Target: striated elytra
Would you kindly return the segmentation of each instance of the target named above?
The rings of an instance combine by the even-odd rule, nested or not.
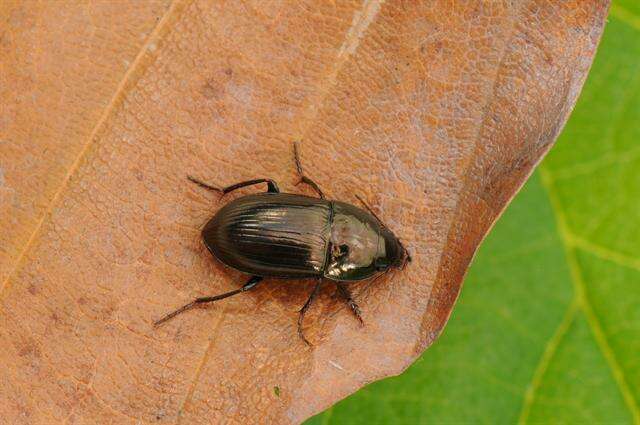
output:
[[[411,259],[400,241],[365,204],[365,210],[344,202],[327,200],[317,184],[303,174],[298,155],[297,145],[294,144],[295,161],[301,183],[309,184],[318,194],[319,198],[280,192],[276,183],[268,178],[245,181],[220,189],[190,177],[191,181],[206,189],[226,194],[240,188],[267,182],[268,190],[264,193],[242,196],[228,203],[211,218],[202,231],[203,241],[211,253],[222,263],[252,276],[242,288],[215,296],[198,298],[157,321],[157,325],[198,304],[209,303],[252,289],[265,277],[285,279],[318,278],[317,283],[307,301],[300,311],[298,322],[298,334],[309,345],[302,331],[302,321],[305,313],[318,293],[323,278],[336,282],[338,290],[358,319],[362,322],[360,309],[353,299],[345,283],[371,278],[385,272],[394,267],[401,268]]]

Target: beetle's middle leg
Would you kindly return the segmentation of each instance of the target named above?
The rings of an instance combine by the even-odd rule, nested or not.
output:
[[[259,282],[263,280],[263,277],[259,276],[252,276],[246,284],[240,288],[229,292],[214,296],[204,297],[197,298],[193,301],[168,314],[154,323],[154,326],[157,326],[185,311],[190,309],[197,305],[214,302],[254,288]]]
[[[319,279],[314,288],[308,299],[304,305],[299,312],[298,325],[298,335],[306,344],[310,346],[310,342],[306,339],[303,332],[302,327],[304,316],[306,312],[309,308],[313,301],[317,296],[319,292],[322,281],[322,279]]]
[[[188,179],[194,183],[208,190],[215,191],[223,194],[223,195],[238,189],[245,187],[262,183],[267,183],[267,192],[274,193],[279,193],[280,191],[276,183],[271,179],[255,179],[241,182],[222,188],[217,187],[206,183],[199,180],[191,176],[187,176]]]
[[[365,325],[361,315],[361,311],[358,305],[353,299],[351,293],[344,282],[336,282],[337,287],[338,291],[350,308],[353,313],[359,321],[361,325]]]
[[[321,199],[325,198],[323,193],[317,184],[312,180],[304,174],[299,156],[298,144],[294,141],[294,158],[297,172],[300,180],[296,184],[296,186],[302,183],[309,185],[318,195]]]

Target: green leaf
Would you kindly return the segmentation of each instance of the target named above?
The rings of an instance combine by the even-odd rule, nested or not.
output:
[[[434,423],[640,423],[640,171],[640,6],[636,1],[615,2],[594,65],[579,101],[557,145],[511,205],[482,246],[469,273],[459,301],[440,340],[403,374],[371,385],[307,422],[311,424]]]

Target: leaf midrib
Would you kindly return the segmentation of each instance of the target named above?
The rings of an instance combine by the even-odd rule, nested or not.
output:
[[[161,37],[162,30],[173,15],[180,9],[185,7],[178,7],[179,2],[184,4],[184,0],[173,0],[147,38],[134,59],[129,66],[115,90],[114,94],[93,128],[61,182],[58,188],[42,213],[23,248],[15,260],[14,264],[0,287],[0,300],[4,295],[10,282],[21,267],[26,255],[37,238],[47,217],[51,215],[55,206],[60,202],[60,198],[68,185],[72,177],[78,169],[98,133],[102,129],[114,110],[121,101],[130,85],[151,45]]]
[[[361,39],[369,26],[375,19],[381,7],[385,0],[364,0],[359,14],[354,15],[351,27],[347,31],[342,45],[339,50],[334,64],[326,75],[321,80],[316,95],[311,97],[303,108],[302,117],[299,124],[299,135],[295,139],[304,141],[307,133],[316,119],[321,106],[325,101],[331,88],[336,84],[336,80],[341,70],[347,61],[354,53],[360,44]],[[204,354],[199,363],[193,378],[190,383],[188,391],[178,411],[176,425],[180,424],[182,420],[182,414],[192,400],[202,372],[209,359],[218,328],[224,317],[224,308],[219,316],[207,344]]]
[[[612,373],[614,379],[633,418],[635,423],[640,423],[640,408],[632,393],[622,368],[607,338],[606,333],[595,313],[587,294],[587,289],[582,277],[581,270],[576,257],[576,250],[579,246],[574,242],[578,239],[570,232],[562,205],[557,194],[552,182],[551,172],[543,165],[540,170],[543,186],[546,190],[550,199],[560,237],[565,251],[565,256],[571,273],[571,277],[574,288],[574,299],[569,308],[574,304],[584,313],[590,329],[594,336],[599,349],[606,361]],[[601,251],[592,249],[584,250],[602,258]],[[558,343],[566,334],[567,326],[564,333],[559,336]],[[588,245],[582,244],[581,249],[585,249]]]
[[[519,423],[526,423],[537,390],[551,360],[574,320],[577,312],[581,310],[585,316],[589,327],[594,336],[599,349],[606,361],[612,373],[614,379],[632,416],[635,423],[640,423],[640,408],[627,382],[624,371],[619,363],[588,297],[586,288],[576,256],[576,250],[580,249],[597,257],[624,267],[640,270],[640,260],[635,259],[607,249],[575,236],[568,229],[567,220],[552,182],[551,172],[544,165],[539,168],[543,185],[550,199],[560,239],[564,248],[566,260],[569,268],[574,289],[574,297],[568,307],[564,318],[547,344],[531,383],[526,393],[520,417]]]
[[[640,407],[631,390],[624,372],[607,338],[606,333],[594,311],[592,304],[587,295],[587,290],[576,255],[578,249],[602,259],[620,266],[640,271],[640,259],[630,257],[606,248],[573,234],[569,229],[564,211],[554,185],[552,173],[543,163],[540,167],[542,184],[545,189],[550,200],[558,231],[558,235],[562,242],[574,289],[574,297],[568,306],[563,319],[546,345],[542,356],[526,392],[520,416],[518,422],[522,424],[526,423],[538,389],[547,370],[559,346],[575,319],[579,310],[583,313],[600,351],[609,367],[615,382],[633,419],[634,423],[640,424]],[[610,11],[611,15],[635,29],[640,31],[640,18],[621,6],[613,4]],[[624,159],[623,155],[618,154],[611,162],[615,162],[619,159]],[[563,170],[553,174],[563,177]],[[580,164],[569,168],[580,168]]]

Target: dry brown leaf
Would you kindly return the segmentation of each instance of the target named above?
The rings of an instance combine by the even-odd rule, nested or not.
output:
[[[175,0],[152,28],[166,4],[146,2],[142,7],[123,3],[101,15],[86,12],[106,5],[3,4],[2,64],[1,229],[2,288],[0,317],[1,361],[0,414],[19,423],[137,423],[298,422],[375,379],[400,372],[439,335],[449,315],[467,267],[482,237],[555,139],[574,104],[589,67],[603,27],[607,6],[606,1],[432,2],[233,2]],[[184,177],[189,173],[222,185],[253,177],[274,177],[285,191],[296,191],[291,142],[300,138],[305,168],[332,198],[355,202],[355,193],[367,198],[412,251],[414,261],[406,270],[372,284],[356,284],[367,327],[361,328],[335,296],[329,283],[307,318],[307,334],[316,346],[308,348],[297,337],[294,323],[313,282],[284,283],[272,280],[249,294],[180,316],[158,330],[152,327],[153,320],[197,295],[214,294],[237,287],[245,278],[213,261],[199,240],[199,229],[221,204],[215,196],[193,187]]]
[[[110,103],[148,36],[169,6],[170,0],[155,0],[135,3],[106,1],[78,3],[48,1],[44,2],[10,0],[0,2],[0,98],[3,102],[0,117],[0,257],[0,282],[5,282],[41,221],[48,207],[82,150],[93,137],[92,132],[110,110]]]

